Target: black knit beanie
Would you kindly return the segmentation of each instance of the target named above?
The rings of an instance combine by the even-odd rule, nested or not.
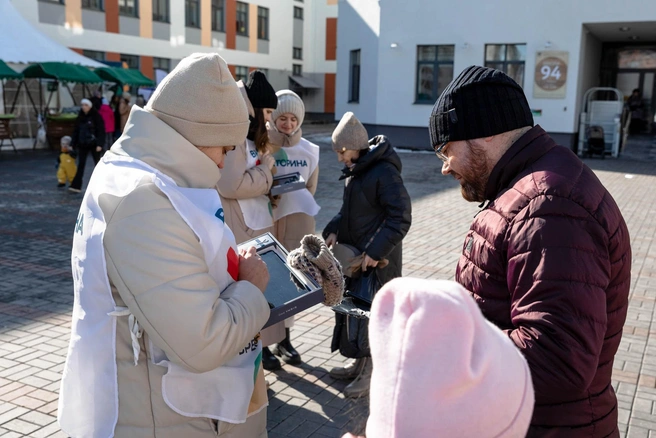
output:
[[[478,66],[470,66],[463,71],[447,87],[435,103],[429,121],[430,140],[433,146],[452,141],[467,140],[492,136],[524,127],[534,125],[533,117],[526,97],[521,87],[511,78],[499,70]]]
[[[259,70],[250,72],[248,81],[245,87],[249,100],[254,108],[268,108],[277,109],[277,97],[273,88],[268,81],[265,74]]]

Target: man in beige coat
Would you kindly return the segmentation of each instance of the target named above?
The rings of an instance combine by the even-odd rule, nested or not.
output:
[[[269,280],[266,266],[253,250],[238,256],[238,271],[220,271],[235,278],[217,280],[215,258],[208,259],[207,246],[182,215],[162,186],[145,176],[124,197],[104,194],[94,181],[95,170],[82,206],[96,198],[106,225],[103,238],[104,258],[92,258],[74,245],[74,278],[76,282],[76,301],[73,320],[73,334],[62,385],[59,419],[63,429],[71,436],[98,436],[96,424],[114,424],[113,436],[135,438],[207,438],[215,436],[234,438],[266,438],[266,396],[263,373],[257,361],[244,387],[254,385],[246,422],[236,423],[174,409],[172,401],[179,395],[170,393],[173,368],[190,381],[220,368],[257,345],[258,333],[269,317],[269,308],[263,293]],[[102,162],[134,161],[173,181],[177,191],[214,188],[221,175],[225,153],[244,141],[248,127],[247,109],[224,60],[218,54],[196,54],[182,60],[159,86],[145,108],[133,107],[123,135],[107,153]],[[74,386],[81,381],[77,375],[96,359],[74,354],[80,343],[93,341],[93,331],[82,335],[75,330],[92,314],[87,307],[95,292],[78,279],[91,269],[105,269],[108,288],[116,307],[114,363],[115,377],[109,376],[110,386],[117,386],[117,410],[108,404],[89,407],[89,413],[80,412],[85,391],[108,382],[94,382],[93,372],[87,385]],[[192,403],[200,404],[222,388],[211,385],[199,394],[186,394]],[[93,434],[82,433],[78,430],[93,430]],[[218,211],[214,219],[223,221]],[[95,403],[100,393],[91,398]],[[83,225],[78,217],[80,233]],[[190,387],[183,383],[178,388]]]

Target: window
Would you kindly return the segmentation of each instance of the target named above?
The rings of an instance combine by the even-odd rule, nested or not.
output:
[[[162,22],[169,22],[169,16],[170,0],[152,0],[153,16],[153,21]]]
[[[349,103],[359,103],[360,79],[360,55],[361,51],[359,49],[350,51],[350,58],[349,81]]]
[[[248,72],[248,67],[242,66],[235,66],[235,81],[237,81],[241,80],[245,82],[247,82],[248,78],[249,70]]]
[[[138,17],[138,0],[118,0],[119,6],[119,14],[132,17]]]
[[[294,6],[294,18],[303,20],[303,8]]]
[[[122,62],[123,62],[127,64],[128,68],[133,69],[139,69],[140,62],[139,61],[139,56],[132,55],[120,54],[121,63]]]
[[[211,6],[212,12],[212,30],[214,31],[225,32],[225,0],[212,0]]]
[[[48,2],[55,3],[63,5],[65,4],[65,0],[41,0],[39,1],[44,1]]]
[[[523,88],[524,83],[524,79],[526,52],[526,44],[487,44],[485,48],[485,66],[497,69],[502,71],[512,78]]]
[[[237,35],[248,36],[248,10],[249,8],[247,3],[237,2],[236,5],[236,21],[237,27],[236,31]]]
[[[185,25],[188,27],[193,27],[200,28],[200,11],[199,0],[185,0]]]
[[[153,60],[153,67],[154,73],[156,70],[160,70],[165,72],[168,73],[170,72],[170,59],[164,58],[160,58],[154,57]]]
[[[269,39],[269,9],[262,7],[258,7],[258,39],[267,40]]]
[[[103,0],[82,0],[82,8],[100,11],[104,11],[104,9]],[[63,5],[63,0],[62,3]]]
[[[293,50],[293,59],[301,60],[303,59],[302,54],[302,48],[294,47]]]
[[[292,75],[295,76],[302,76],[302,65],[298,64],[293,64]]]
[[[86,50],[82,50],[82,55],[86,57],[100,62],[104,62],[105,60],[105,52]]]
[[[453,78],[454,68],[454,59],[455,45],[427,45],[425,46],[417,46],[416,94],[415,98],[417,103],[428,103],[433,104]]]

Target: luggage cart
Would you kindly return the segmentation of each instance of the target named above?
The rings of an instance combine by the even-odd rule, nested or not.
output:
[[[589,129],[594,126],[602,128],[604,135],[604,143],[603,156],[608,155],[617,158],[620,151],[621,129],[621,119],[624,103],[624,98],[622,92],[616,88],[604,87],[597,87],[587,90],[583,97],[582,106],[582,111],[580,115],[579,136],[578,147],[577,152],[579,156],[584,156],[596,151],[589,150],[589,134],[593,132],[599,132],[595,129]]]

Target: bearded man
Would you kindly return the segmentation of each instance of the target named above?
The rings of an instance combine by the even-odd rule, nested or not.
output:
[[[570,150],[557,144],[540,126],[534,126],[532,114],[522,88],[502,71],[471,65],[449,84],[434,106],[429,125],[431,141],[437,155],[442,161],[442,174],[455,177],[460,183],[463,197],[468,201],[483,203],[466,236],[455,279],[471,292],[486,318],[505,332],[525,356],[530,367],[535,393],[535,406],[528,437],[619,437],[617,402],[611,383],[614,356],[619,346],[627,313],[630,284],[631,252],[629,234],[621,213],[612,197],[590,169]]]

